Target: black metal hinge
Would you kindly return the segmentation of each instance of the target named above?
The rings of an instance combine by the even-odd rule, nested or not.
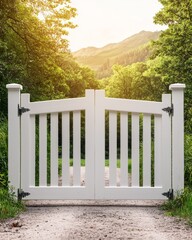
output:
[[[169,200],[173,200],[174,196],[174,192],[173,189],[169,189],[169,191],[167,192],[162,193],[162,195],[167,197]]]
[[[163,108],[162,110],[167,112],[169,115],[169,116],[173,116],[174,110],[173,104],[172,103],[171,107]]]
[[[20,116],[24,113],[30,111],[30,109],[22,107],[21,108],[18,104],[18,116]]]
[[[25,193],[22,189],[18,189],[18,201],[21,201],[22,199],[23,198],[30,195],[30,193],[26,192]]]

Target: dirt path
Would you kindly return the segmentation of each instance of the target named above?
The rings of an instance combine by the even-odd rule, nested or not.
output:
[[[31,201],[26,201],[27,207],[27,211],[21,214],[19,218],[14,220],[10,220],[0,225],[0,240],[31,240],[63,240],[67,239],[84,240],[102,240],[107,239],[114,240],[118,239],[151,240],[173,240],[192,239],[192,229],[186,224],[178,219],[165,216],[164,214],[159,208],[162,201],[105,201]],[[105,169],[105,177],[106,185],[108,185],[109,174],[108,169]],[[83,167],[82,170],[82,185],[84,184],[85,172]],[[120,173],[118,170],[117,175],[117,184],[120,180]],[[72,182],[72,172],[71,174],[71,184]]]
[[[171,240],[192,239],[192,229],[183,222],[175,218],[165,216],[158,206],[160,202],[154,201],[104,201],[100,202],[92,201],[63,201],[45,202],[45,201],[40,204],[46,204],[46,206],[39,205],[39,202],[33,202],[33,207],[29,206],[26,212],[20,215],[18,219],[9,221],[0,225],[0,239],[3,240],[32,239],[36,240],[75,239],[79,240],[98,239],[132,239],[139,240],[152,239]]]

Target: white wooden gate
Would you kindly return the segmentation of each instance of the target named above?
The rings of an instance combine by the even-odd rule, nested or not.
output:
[[[182,190],[184,186],[183,119],[183,96],[184,84],[172,84],[169,89],[173,91],[171,100],[171,94],[163,94],[161,102],[106,98],[104,90],[86,90],[86,96],[81,98],[34,102],[30,102],[30,94],[20,94],[22,86],[17,84],[8,84],[9,124],[9,177],[10,183],[14,188],[19,190],[18,195],[27,199],[165,199],[167,194],[171,193],[171,188],[175,191]],[[85,167],[81,167],[81,148],[85,146]],[[105,160],[106,145],[109,146],[109,160]],[[81,133],[82,125],[81,120],[85,121],[85,132]],[[85,144],[81,144],[81,134],[85,134]],[[120,146],[117,146],[117,138],[119,138]],[[117,168],[117,160],[120,164],[120,168]],[[104,165],[109,162],[109,169]],[[74,163],[70,168],[70,161]],[[108,131],[109,138],[105,137]],[[116,154],[118,148],[120,153]]]

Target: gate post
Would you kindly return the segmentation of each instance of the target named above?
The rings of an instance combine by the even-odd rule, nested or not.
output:
[[[185,84],[175,83],[177,84],[172,84],[168,87],[172,92],[172,102],[173,106],[172,129],[172,186],[175,194],[177,195],[184,187],[184,92]]]
[[[20,118],[18,113],[18,109],[20,106],[20,92],[22,89],[22,85],[18,84],[7,84],[6,87],[8,90],[8,178],[10,186],[14,188],[13,189],[17,197],[17,191],[20,187]]]

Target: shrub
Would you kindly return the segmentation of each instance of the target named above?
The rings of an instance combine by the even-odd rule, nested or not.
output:
[[[7,188],[8,186],[8,140],[7,131],[8,129],[7,124],[7,120],[4,118],[0,118],[0,188]]]

